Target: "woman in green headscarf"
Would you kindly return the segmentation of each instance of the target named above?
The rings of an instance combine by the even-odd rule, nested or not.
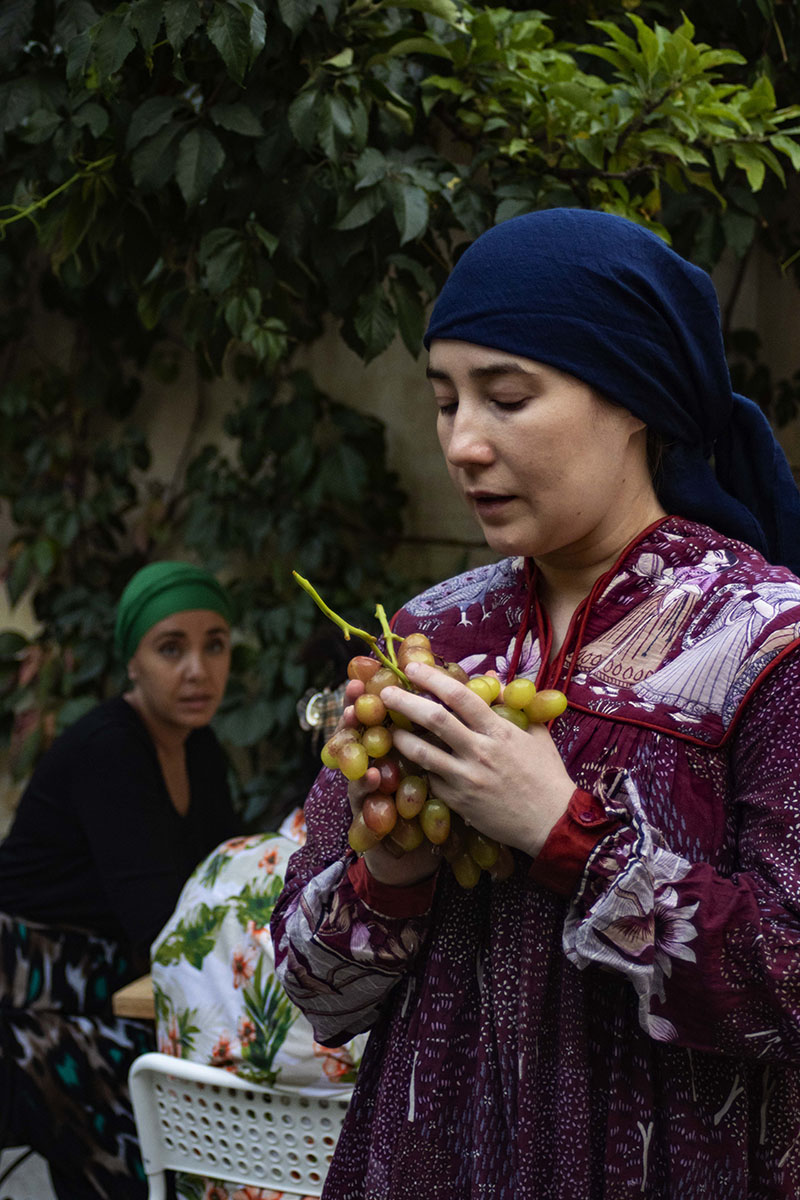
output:
[[[224,695],[230,664],[231,601],[210,572],[182,562],[157,562],[138,571],[125,588],[117,612],[114,643],[130,679],[125,693],[102,703],[64,732],[41,759],[22,797],[11,831],[0,847],[0,1100],[6,1141],[30,1145],[47,1158],[58,1200],[134,1199],[147,1194],[125,1085],[131,1060],[153,1046],[150,1026],[111,1016],[111,994],[149,967],[149,946],[172,913],[182,887],[196,864],[216,845],[239,830],[230,800],[225,756],[209,725]]]

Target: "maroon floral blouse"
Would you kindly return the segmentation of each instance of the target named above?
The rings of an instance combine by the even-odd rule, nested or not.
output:
[[[645,531],[598,584],[577,614],[561,653],[548,665],[548,626],[523,560],[507,560],[440,584],[405,606],[395,622],[398,633],[424,629],[438,652],[474,673],[494,667],[503,679],[512,671],[567,690],[570,706],[551,730],[576,786],[591,794],[608,831],[590,852],[576,889],[566,897],[536,882],[536,867],[520,852],[513,877],[463,892],[444,865],[434,884],[405,890],[372,883],[346,846],[349,811],[341,776],[322,770],[306,805],[309,841],[292,859],[272,923],[278,973],[324,1044],[340,1042],[362,1030],[372,1032],[324,1195],[329,1200],[629,1200],[797,1200],[800,1190],[800,584],[786,569],[770,567],[751,548],[671,516]]]

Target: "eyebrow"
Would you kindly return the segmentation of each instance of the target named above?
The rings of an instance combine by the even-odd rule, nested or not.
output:
[[[488,378],[494,378],[505,375],[516,375],[531,378],[535,377],[538,372],[527,369],[516,363],[503,361],[469,368],[468,374],[470,378],[478,380]],[[452,381],[451,376],[443,370],[428,366],[426,370],[426,377],[432,380]]]

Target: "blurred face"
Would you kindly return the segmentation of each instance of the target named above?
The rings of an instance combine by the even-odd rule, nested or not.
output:
[[[656,517],[649,509],[656,503],[646,466],[646,431],[643,423],[624,409],[606,402],[584,383],[547,365],[486,347],[458,341],[440,340],[432,342],[428,369],[438,409],[437,431],[451,478],[480,523],[489,546],[498,553],[579,561],[615,539],[629,540],[620,525],[631,528],[630,537]]]
[[[133,685],[129,697],[150,728],[173,733],[187,733],[210,722],[223,698],[229,674],[231,652],[229,627],[223,617],[209,610],[191,610],[166,617],[151,628],[142,638],[128,665],[128,673]]]

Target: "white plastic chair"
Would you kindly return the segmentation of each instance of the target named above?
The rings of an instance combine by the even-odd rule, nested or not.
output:
[[[159,1053],[147,1053],[134,1060],[129,1075],[130,1092],[143,1161],[149,1184],[148,1200],[166,1200],[166,1170],[177,1170],[239,1184],[281,1190],[288,1196],[320,1196],[338,1136],[349,1102],[349,1092],[340,1096],[308,1096],[289,1089],[252,1084],[222,1069],[183,1060]]]

